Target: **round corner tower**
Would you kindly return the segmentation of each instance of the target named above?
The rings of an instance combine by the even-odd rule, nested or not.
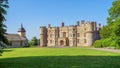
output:
[[[47,46],[47,28],[43,26],[41,26],[40,29],[40,46],[43,46],[41,47],[46,46]]]
[[[94,28],[92,23],[88,22],[87,21],[86,28],[86,45],[88,46],[92,46],[94,41],[93,32],[94,32]]]

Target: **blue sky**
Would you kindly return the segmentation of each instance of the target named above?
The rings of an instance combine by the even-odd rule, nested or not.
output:
[[[26,32],[28,39],[30,39],[35,36],[38,38],[39,38],[40,32],[39,28],[41,27],[39,26],[48,26],[46,25],[51,24],[53,26],[60,26],[61,24],[61,22],[65,22],[65,25],[73,25],[77,23],[75,22],[79,20],[92,21],[96,21],[98,23],[102,23],[100,24],[105,25],[106,23],[106,19],[108,16],[108,9],[111,7],[112,3],[115,0],[9,0],[9,4],[10,8],[8,10],[7,8],[8,14],[6,16],[7,21],[5,21],[6,27],[7,25],[7,33],[17,33],[18,29],[22,23],[27,32]]]

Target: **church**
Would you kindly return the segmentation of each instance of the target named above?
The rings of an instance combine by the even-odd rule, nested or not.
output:
[[[9,42],[9,46],[7,47],[23,47],[27,45],[28,44],[28,40],[26,36],[26,31],[21,23],[21,27],[18,29],[18,33],[16,34],[9,34],[9,33],[5,35],[7,38]]]

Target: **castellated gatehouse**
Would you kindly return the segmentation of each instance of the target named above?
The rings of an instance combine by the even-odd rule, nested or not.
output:
[[[99,33],[101,28],[101,24],[97,24],[96,22],[86,22],[83,20],[80,21],[82,22],[78,21],[77,21],[76,25],[65,26],[64,23],[65,22],[62,22],[60,27],[51,27],[51,24],[48,24],[48,27],[42,26],[40,26],[40,46],[43,46],[41,47],[46,46],[92,46],[95,40],[96,40],[100,39],[100,35]]]

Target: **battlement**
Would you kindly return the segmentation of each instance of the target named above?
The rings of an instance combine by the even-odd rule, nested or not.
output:
[[[46,26],[40,26],[40,28],[46,28]]]
[[[81,27],[82,30],[82,28],[85,29],[87,31],[98,31],[102,28],[101,25],[102,24],[98,24],[97,26],[97,23],[93,21],[92,22],[90,21],[85,22],[84,20],[81,20],[81,22],[79,21],[77,21],[76,25],[73,25],[65,26],[63,21],[61,24],[61,27],[51,27],[51,24],[48,24],[48,28],[51,29],[51,30],[55,29],[66,28],[79,27]],[[47,28],[46,26],[42,26],[39,28]]]

